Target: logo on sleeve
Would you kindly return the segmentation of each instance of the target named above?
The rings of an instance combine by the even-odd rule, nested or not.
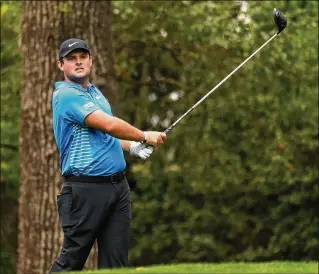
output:
[[[90,102],[85,104],[84,103],[83,108],[87,110],[88,109],[93,107],[94,105],[94,103],[92,102]]]

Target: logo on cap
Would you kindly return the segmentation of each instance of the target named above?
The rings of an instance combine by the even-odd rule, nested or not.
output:
[[[77,43],[80,43],[78,41],[71,44],[68,44],[68,47],[71,47]]]

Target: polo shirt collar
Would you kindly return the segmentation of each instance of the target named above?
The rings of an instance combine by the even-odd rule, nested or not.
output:
[[[64,81],[59,81],[54,83],[55,89],[65,86],[69,87],[73,87],[77,89],[82,91],[86,91],[86,92],[91,90],[94,89],[94,85],[90,83],[89,82],[88,89],[86,89],[82,87],[78,84],[68,82]]]

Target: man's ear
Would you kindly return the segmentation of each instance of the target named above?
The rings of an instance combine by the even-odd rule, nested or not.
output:
[[[63,62],[62,63],[59,59],[58,64],[58,66],[61,72],[62,70],[62,73],[64,69]]]
[[[90,54],[90,69],[92,66],[92,62],[93,64],[92,60],[92,56]]]

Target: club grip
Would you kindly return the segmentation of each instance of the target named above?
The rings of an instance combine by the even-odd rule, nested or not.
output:
[[[170,127],[168,128],[163,132],[166,134],[167,134],[173,129]]]

